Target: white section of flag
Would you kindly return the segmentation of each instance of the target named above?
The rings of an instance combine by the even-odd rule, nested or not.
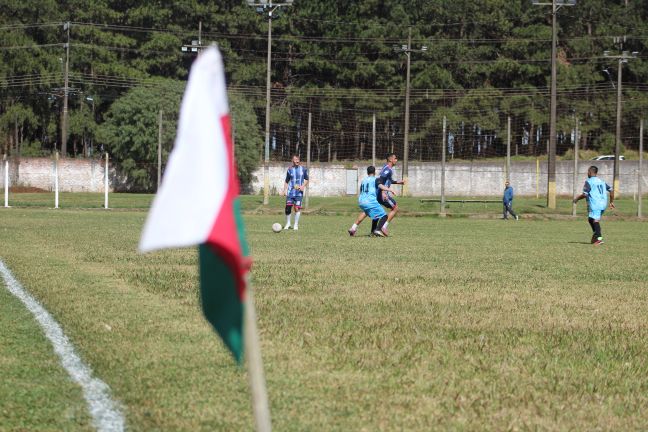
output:
[[[224,133],[221,124],[221,117],[229,113],[223,64],[220,52],[216,47],[211,47],[201,53],[192,66],[181,107],[178,130],[174,148],[170,156],[161,186],[154,200],[145,225],[139,247],[141,252],[164,248],[189,246],[204,243],[209,235],[226,195],[229,175],[229,161]]]

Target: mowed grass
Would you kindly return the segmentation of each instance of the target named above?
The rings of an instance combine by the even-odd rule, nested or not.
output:
[[[276,430],[526,430],[645,430],[648,426],[648,265],[648,223],[632,221],[603,220],[604,246],[595,248],[589,244],[591,233],[585,219],[552,221],[515,221],[400,217],[393,222],[390,238],[348,237],[346,230],[354,217],[304,215],[298,232],[271,233],[270,224],[284,219],[277,215],[248,215],[245,219],[254,260],[253,277],[273,421]],[[19,279],[56,317],[86,360],[124,406],[130,430],[252,430],[247,380],[201,317],[198,304],[195,250],[168,251],[139,256],[135,249],[146,213],[139,211],[95,211],[27,209],[0,209],[1,257]],[[19,307],[5,308],[0,345],[29,346],[40,353],[34,358],[17,350],[1,350],[0,362],[12,361],[14,366],[1,372],[13,381],[37,387],[44,396],[35,404],[32,391],[3,393],[0,403],[0,429],[47,429],[46,424],[87,427],[89,419],[78,413],[81,393],[61,389],[61,372],[50,366],[56,361]],[[44,374],[44,363],[54,370]]]
[[[456,197],[448,196],[445,209],[448,215],[464,216],[472,214],[493,215],[501,215],[502,211],[501,196],[479,197]],[[513,207],[516,212],[532,217],[548,215],[571,215],[572,209],[571,197],[563,196],[558,197],[556,210],[547,208],[544,195],[538,198],[525,196],[515,198]],[[309,201],[309,207],[303,211],[310,214],[335,215],[346,215],[358,213],[357,203],[355,197],[312,197]],[[102,209],[104,205],[104,195],[100,193],[60,193],[58,206],[62,209]],[[155,195],[149,194],[121,193],[109,193],[109,208],[115,210],[144,210],[149,208]],[[285,198],[278,196],[271,196],[269,206],[263,206],[263,195],[247,195],[241,197],[242,208],[245,212],[260,214],[279,214],[283,212]],[[53,208],[55,198],[52,192],[42,192],[38,193],[10,193],[9,205],[13,207],[31,207]],[[416,215],[434,215],[440,212],[440,202],[420,202],[426,197],[396,197],[403,214]],[[617,209],[607,213],[625,217],[636,217],[638,204],[637,197],[624,196],[616,200]],[[586,215],[586,204],[583,200],[578,206],[578,215]],[[643,209],[648,206],[648,195],[644,199]],[[479,202],[452,202],[452,200],[466,200]],[[480,202],[484,200],[493,200],[497,202]],[[441,197],[430,197],[437,200]]]

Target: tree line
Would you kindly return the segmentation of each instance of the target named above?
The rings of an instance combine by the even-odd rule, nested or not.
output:
[[[306,113],[313,113],[313,160],[367,159],[375,113],[379,148],[402,152],[406,61],[402,48],[411,34],[411,103],[410,145],[412,157],[433,161],[440,153],[441,119],[446,116],[453,149],[462,158],[499,155],[509,116],[515,127],[514,136],[529,154],[543,153],[548,127],[551,25],[550,8],[532,5],[530,1],[490,0],[441,0],[404,2],[389,0],[330,1],[296,0],[291,7],[281,7],[273,16],[271,157],[282,160],[292,152],[305,153]],[[37,9],[19,1],[3,1],[0,10],[0,140],[4,154],[15,156],[46,155],[58,150],[68,157],[94,157],[107,151],[136,190],[152,190],[155,180],[159,112],[163,113],[163,161],[172,147],[180,99],[194,54],[181,51],[180,47],[200,38],[202,44],[217,43],[223,51],[231,99],[240,178],[245,184],[262,157],[266,75],[267,15],[240,1],[171,2],[162,5],[139,1],[42,1]],[[645,47],[648,36],[648,3],[635,0],[579,0],[576,5],[558,10],[559,153],[570,147],[575,120],[580,120],[584,148],[608,150],[614,140],[618,62],[604,58],[603,52],[637,51],[639,55],[623,65],[624,145],[635,147],[637,125],[648,104],[646,90],[648,74]],[[63,23],[69,23],[68,130],[67,148],[62,148],[62,120],[67,34]]]

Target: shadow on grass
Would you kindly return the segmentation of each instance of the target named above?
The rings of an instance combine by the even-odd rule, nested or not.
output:
[[[573,244],[579,244],[590,245],[593,243],[587,242],[582,242],[570,241],[566,243]]]

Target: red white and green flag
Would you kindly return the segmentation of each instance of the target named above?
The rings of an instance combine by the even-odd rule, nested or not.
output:
[[[154,200],[143,231],[139,247],[142,252],[165,248],[174,248],[198,245],[199,250],[201,299],[204,315],[240,364],[243,353],[243,325],[247,275],[250,263],[239,206],[239,186],[233,152],[224,70],[220,52],[216,47],[209,47],[194,61],[182,102],[176,141],[168,162],[162,184]]]

